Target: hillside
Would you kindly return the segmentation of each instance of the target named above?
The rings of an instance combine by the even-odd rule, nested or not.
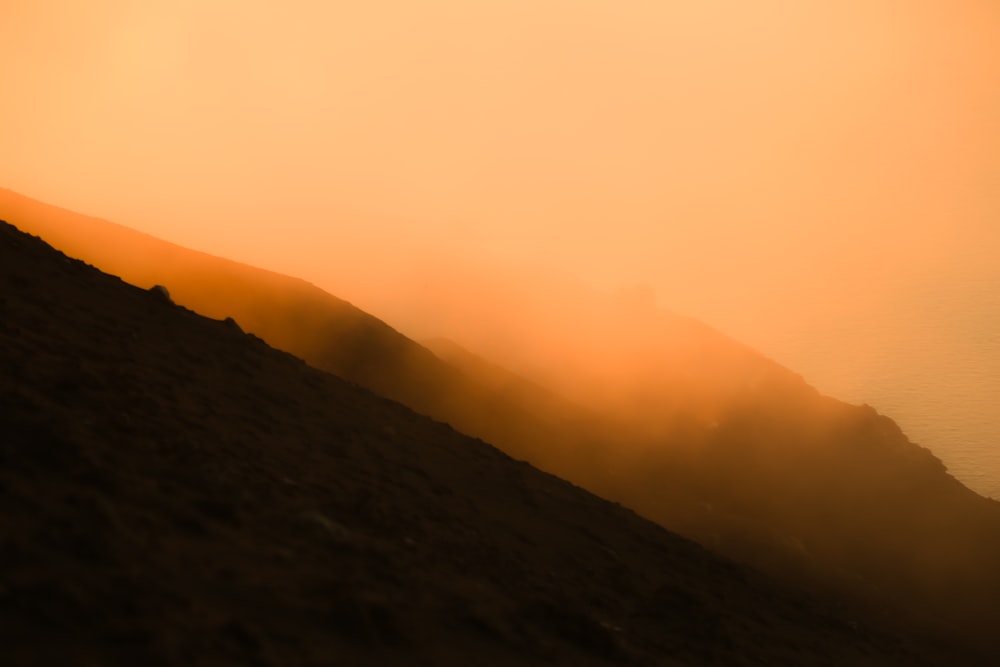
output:
[[[484,439],[504,443],[512,454],[546,458],[532,443],[545,442],[553,449],[575,449],[581,438],[565,429],[566,424],[591,424],[595,418],[549,393],[526,396],[509,386],[500,386],[464,373],[370,314],[304,281],[180,247],[120,225],[60,209],[0,188],[0,216],[44,239],[62,251],[144,288],[159,284],[167,286],[174,301],[214,319],[233,317],[241,326],[277,348],[289,351],[319,367]]]
[[[931,664],[919,640],[905,633],[892,636],[832,614],[831,608],[735,565],[633,514],[399,405],[317,370],[227,323],[205,318],[54,251],[41,241],[2,223],[0,233],[0,408],[5,430],[0,446],[0,523],[5,527],[0,555],[0,659],[5,664],[143,664],[156,665],[487,664]]]
[[[1000,621],[1000,505],[975,495],[952,478],[930,451],[912,444],[891,420],[867,406],[851,406],[818,394],[802,378],[699,323],[652,308],[579,293],[562,310],[540,296],[503,298],[528,304],[519,314],[527,332],[534,326],[554,341],[542,379],[573,395],[571,401],[457,347],[437,342],[434,355],[378,320],[306,283],[179,248],[121,227],[28,200],[0,191],[0,211],[26,228],[138,285],[166,284],[178,302],[218,319],[231,315],[246,329],[310,362],[474,435],[718,551],[830,600],[875,624],[892,624],[897,617],[916,623],[944,642],[957,640],[1000,656],[995,630]],[[488,302],[495,293],[481,288],[481,301]]]

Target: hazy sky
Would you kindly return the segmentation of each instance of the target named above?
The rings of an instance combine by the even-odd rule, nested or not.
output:
[[[960,262],[992,261],[1000,215],[1000,4],[992,0],[791,0],[667,2],[660,0],[452,0],[339,2],[323,0],[0,0],[0,185],[196,248],[301,276],[377,311],[380,297],[364,292],[375,276],[401,273],[412,258],[458,256],[501,264],[525,261],[559,269],[602,289],[642,283],[655,287],[660,302],[760,342],[759,322],[797,311],[784,323],[869,308]]]
[[[557,272],[604,290],[645,284],[661,305],[698,317],[789,365],[826,392],[886,409],[917,441],[931,446],[978,489],[1000,497],[1000,421],[994,415],[1000,392],[1000,86],[1000,3],[993,0],[380,0],[0,0],[0,187],[130,226],[184,245],[308,279],[416,336],[435,334],[441,304],[462,294],[429,293],[426,284],[477,291],[475,278],[454,278],[454,268],[489,273],[530,265],[516,279]],[[462,316],[496,338],[503,330],[461,309]]]

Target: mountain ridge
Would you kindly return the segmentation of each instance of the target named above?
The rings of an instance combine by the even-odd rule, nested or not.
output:
[[[0,515],[6,528],[0,548],[0,654],[7,664],[320,665],[335,660],[360,665],[405,664],[728,665],[834,661],[853,664],[935,664],[935,648],[913,633],[892,633],[837,616],[830,608],[716,555],[633,514],[369,391],[316,369],[221,321],[210,320],[54,251],[43,242],[0,222],[0,414],[6,427],[0,446]]]
[[[870,616],[884,620],[898,613],[927,626],[928,632],[960,637],[1000,656],[992,630],[1000,616],[995,600],[1000,589],[1000,505],[975,495],[953,479],[933,453],[910,442],[894,423],[871,408],[850,406],[819,394],[794,373],[750,355],[745,347],[729,347],[720,333],[706,346],[697,336],[681,346],[663,347],[659,334],[677,321],[643,310],[638,320],[650,328],[627,334],[648,346],[658,363],[640,368],[633,412],[602,414],[599,407],[554,399],[553,413],[540,410],[538,393],[498,392],[472,363],[448,365],[421,347],[415,364],[407,354],[412,342],[401,336],[373,346],[365,316],[351,311],[347,322],[313,329],[308,342],[289,346],[302,358],[499,446],[510,453],[608,498],[722,553],[856,609],[871,605]],[[600,304],[582,314],[583,321],[609,320]],[[251,332],[254,310],[245,308],[235,319]],[[300,333],[318,316],[308,313],[294,324]],[[288,316],[287,303],[269,315],[279,322]]]

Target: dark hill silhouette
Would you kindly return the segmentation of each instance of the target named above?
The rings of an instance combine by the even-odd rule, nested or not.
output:
[[[0,660],[3,664],[208,665],[413,665],[794,664],[920,665],[956,658],[933,653],[917,635],[899,630],[892,634],[835,615],[828,606],[742,568],[623,509],[366,390],[313,368],[224,322],[208,319],[52,250],[47,244],[0,222],[0,580]]]
[[[166,284],[177,302],[219,319],[231,315],[246,329],[310,362],[488,441],[729,556],[834,600],[855,615],[884,625],[897,615],[948,641],[950,637],[1000,655],[994,634],[1000,623],[1000,508],[957,483],[930,452],[909,442],[892,421],[868,407],[850,406],[819,394],[796,375],[702,324],[640,304],[578,294],[563,329],[555,329],[577,356],[601,358],[612,382],[598,372],[590,376],[560,361],[553,366],[583,387],[612,387],[612,392],[589,401],[584,391],[575,403],[453,347],[435,343],[436,356],[372,317],[306,283],[179,248],[103,221],[74,214],[3,192],[0,213],[58,245],[141,286]],[[612,322],[610,352],[586,337],[601,338],[579,323]],[[530,314],[558,319],[541,300]]]

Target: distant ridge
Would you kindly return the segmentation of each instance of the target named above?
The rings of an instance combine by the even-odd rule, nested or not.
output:
[[[725,554],[829,598],[860,617],[890,626],[897,618],[918,623],[946,643],[956,639],[990,655],[1000,656],[1000,604],[1000,504],[977,496],[952,478],[930,452],[909,442],[894,423],[871,408],[850,406],[818,394],[795,374],[706,328],[664,313],[646,310],[635,321],[653,361],[642,366],[641,399],[629,412],[579,406],[452,346],[435,345],[436,356],[364,312],[303,282],[202,255],[188,257],[182,249],[161,252],[147,236],[143,267],[128,266],[129,240],[114,227],[7,193],[0,201],[0,213],[65,248],[101,234],[107,258],[83,254],[85,260],[112,268],[140,286],[162,282],[179,303],[217,318],[232,316],[246,329],[310,362],[487,441]],[[582,305],[597,319],[622,316],[602,302]]]

